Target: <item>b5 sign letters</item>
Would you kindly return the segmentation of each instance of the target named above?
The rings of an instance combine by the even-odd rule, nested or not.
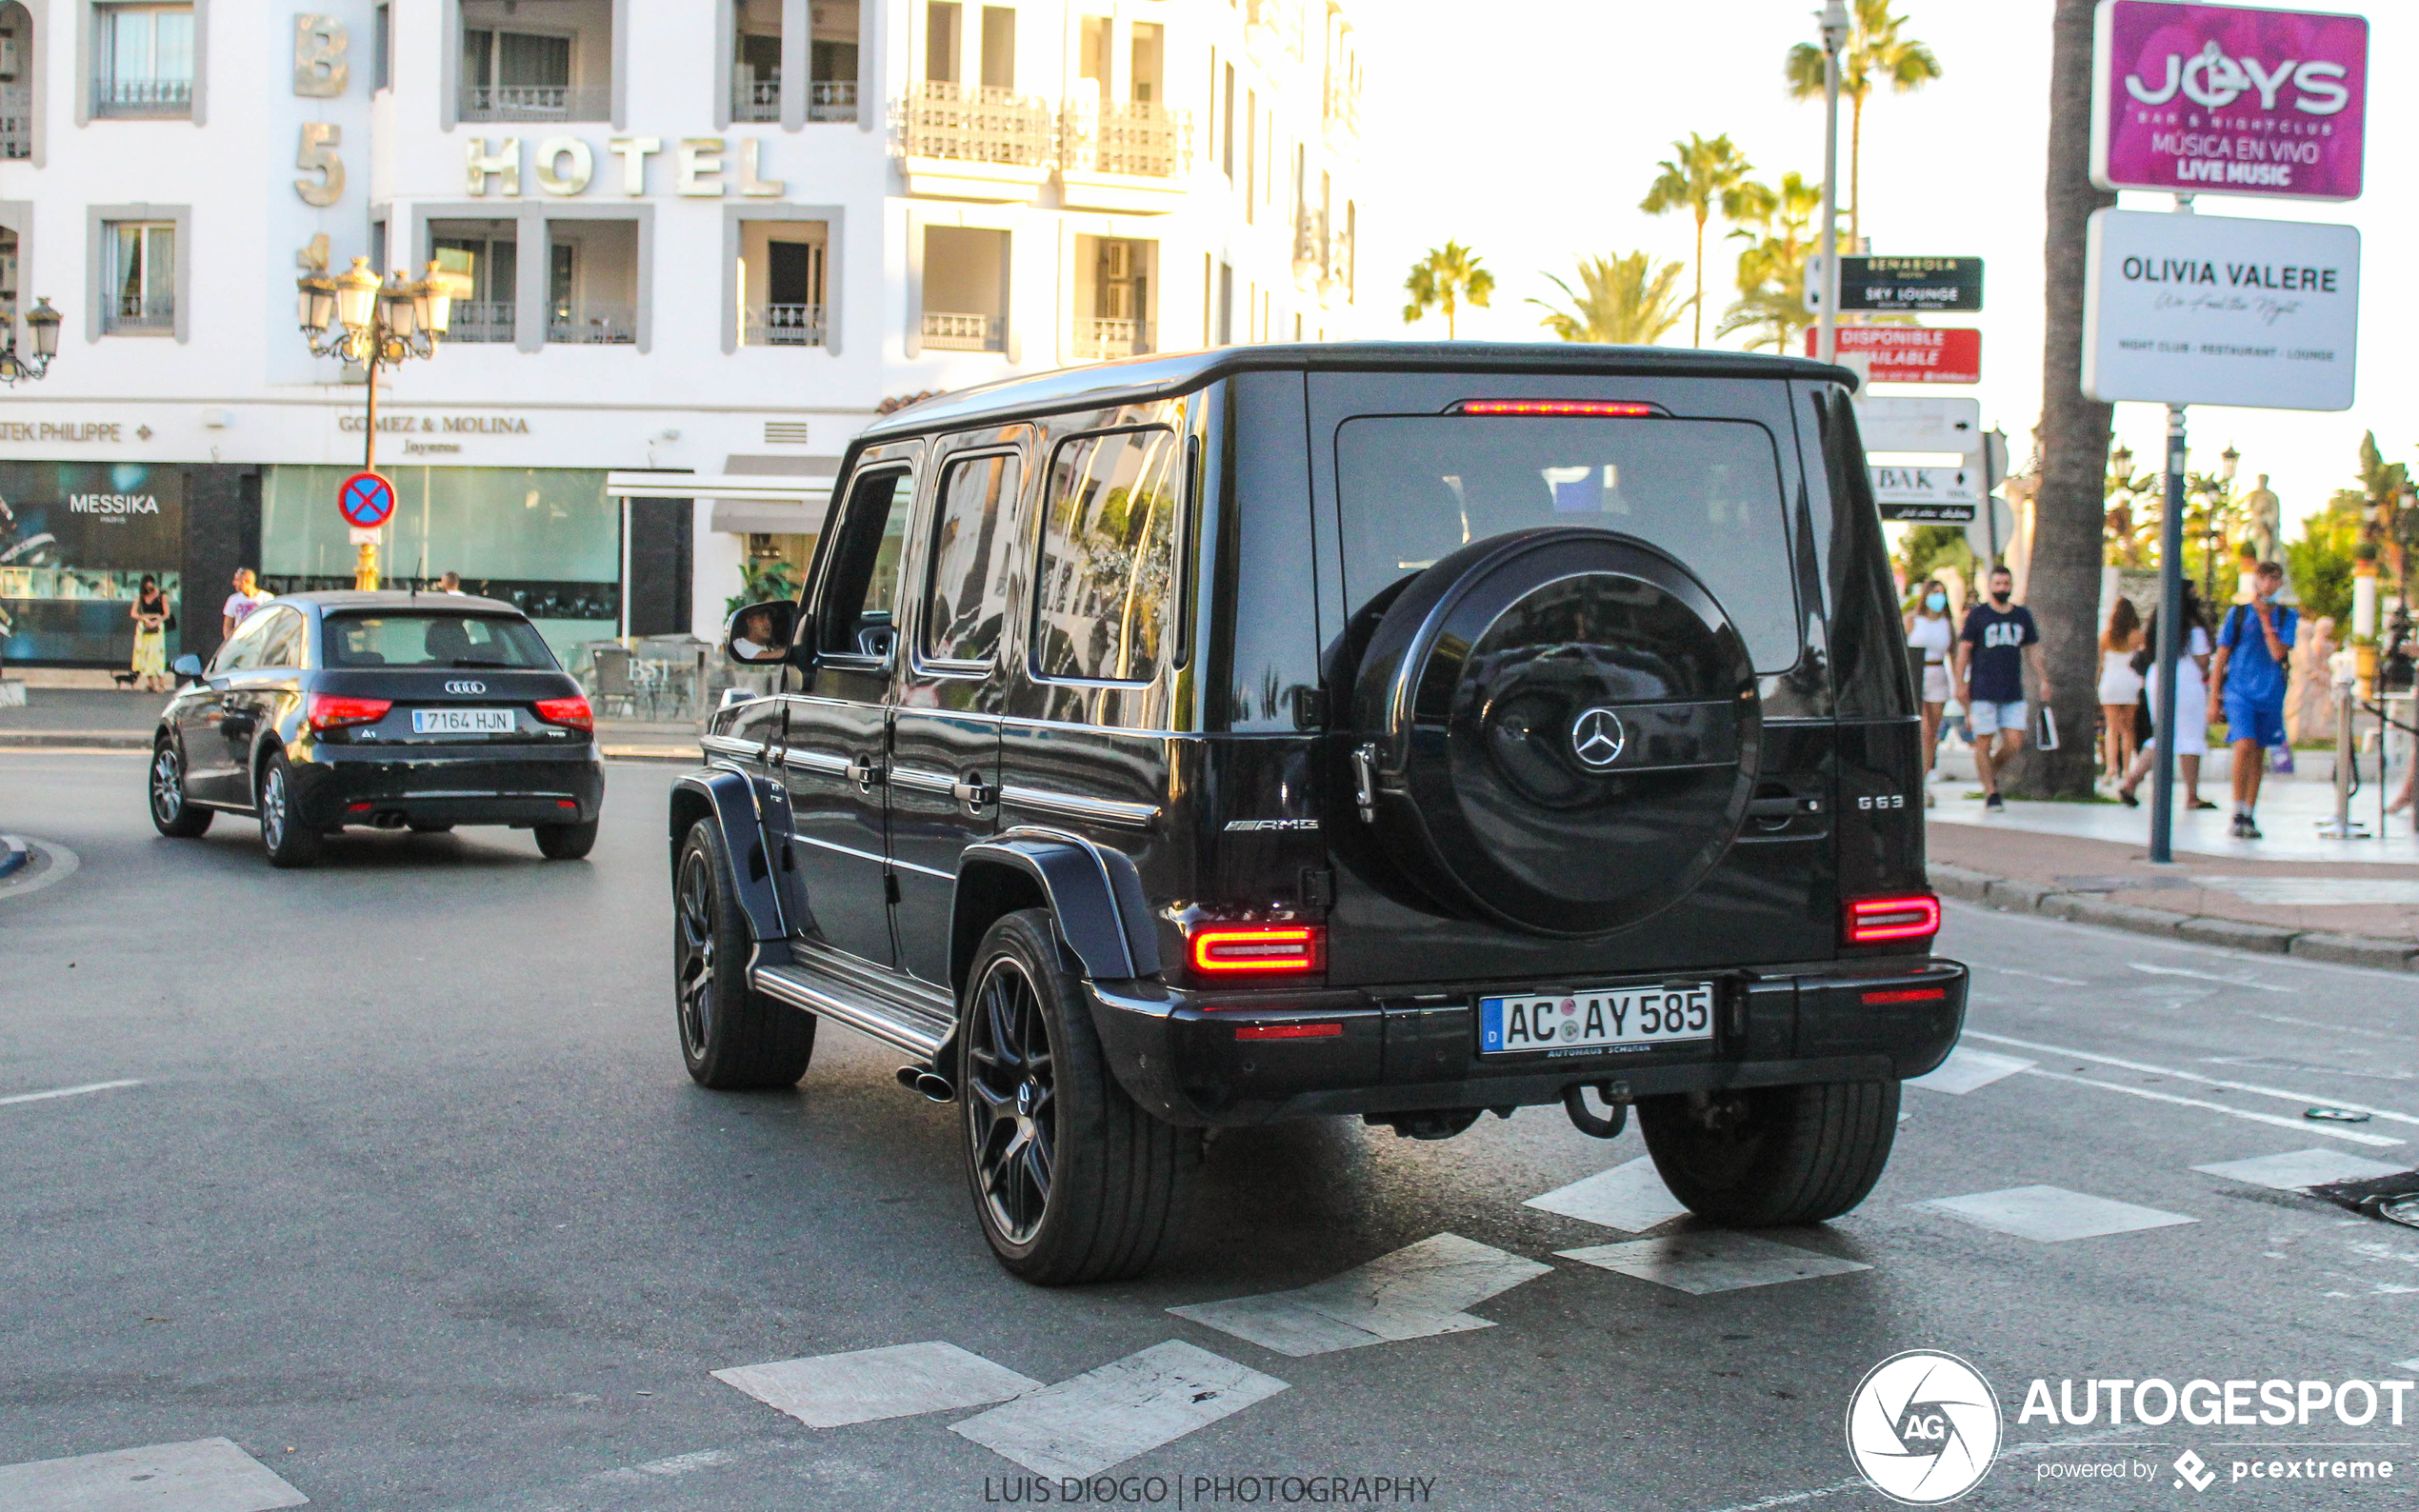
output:
[[[2333,411],[2350,408],[2354,397],[2361,240],[2355,227],[2105,209],[2090,217],[2087,247],[2087,298],[2082,388],[2092,399]]]

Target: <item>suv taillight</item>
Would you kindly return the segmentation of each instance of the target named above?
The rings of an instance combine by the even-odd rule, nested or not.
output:
[[[310,696],[307,706],[307,723],[313,731],[376,723],[384,718],[392,706],[391,701],[314,692]]]
[[[575,694],[568,697],[537,700],[533,706],[537,717],[546,723],[590,731],[593,730],[593,715],[589,702],[584,696]]]
[[[1844,920],[1844,944],[1850,945],[1868,945],[1926,939],[1936,934],[1940,925],[1941,910],[1938,899],[1930,893],[1853,900],[1848,904]]]
[[[1248,974],[1300,975],[1320,970],[1325,965],[1325,928],[1321,925],[1199,925],[1190,931],[1190,959],[1193,970],[1207,975],[1229,976]]]

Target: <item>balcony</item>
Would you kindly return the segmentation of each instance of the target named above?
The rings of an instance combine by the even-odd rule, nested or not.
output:
[[[1048,103],[1000,88],[970,87],[932,79],[916,85],[898,109],[898,137],[911,194],[1001,202],[1031,202],[1048,176],[1060,135],[1054,114]]]
[[[508,300],[455,300],[450,307],[449,329],[444,339],[450,343],[510,344],[515,340],[516,313],[514,304]]]
[[[1357,76],[1339,73],[1329,77],[1326,92],[1324,119],[1326,131],[1330,145],[1336,145],[1358,138],[1360,127],[1358,113],[1360,101]]]
[[[743,344],[750,346],[822,347],[826,345],[825,307],[819,304],[769,304],[751,307],[745,311],[742,335]]]
[[[810,82],[808,117],[810,122],[854,122],[857,118],[858,85],[855,80],[837,80],[818,79]]]
[[[777,73],[770,77],[758,77],[748,65],[743,64],[736,67],[732,89],[731,117],[734,124],[778,123],[781,113],[781,84]]]
[[[17,85],[0,85],[0,159],[26,159],[31,156],[31,99],[30,86]]]
[[[921,316],[921,339],[924,349],[984,352],[998,352],[1005,350],[1005,322],[1002,317],[983,314],[927,310]]]
[[[92,114],[96,117],[130,118],[190,116],[192,79],[120,77],[97,77],[92,84]]]
[[[610,87],[540,85],[465,85],[461,90],[459,119],[467,123],[539,123],[608,120],[610,112]]]
[[[636,311],[633,306],[615,304],[558,303],[550,313],[547,335],[549,344],[576,345],[630,345],[636,341]]]
[[[110,303],[105,312],[104,330],[106,334],[148,335],[173,335],[175,328],[174,300],[167,293],[148,296],[125,295]]]
[[[1076,324],[1073,345],[1075,358],[1087,360],[1096,360],[1147,354],[1151,350],[1150,323],[1136,320],[1093,317],[1079,319]]]
[[[1161,213],[1177,209],[1191,169],[1191,118],[1190,112],[1151,103],[1133,102],[1092,104],[1086,100],[1063,114],[1061,157],[1064,202],[1069,209],[1129,213]]]

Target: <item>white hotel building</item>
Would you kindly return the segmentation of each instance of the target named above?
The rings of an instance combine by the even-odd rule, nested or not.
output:
[[[715,633],[748,559],[799,558],[821,510],[779,498],[627,498],[607,492],[608,470],[659,469],[810,491],[884,401],[1126,353],[1343,334],[1353,299],[1358,62],[1349,16],[1334,0],[325,0],[310,13],[222,0],[7,0],[0,4],[0,305],[12,333],[40,298],[67,317],[49,374],[0,391],[0,653],[13,664],[124,665],[127,600],[147,572],[181,594],[183,649],[209,650],[229,573],[255,564],[273,587],[349,586],[354,554],[333,496],[362,459],[364,384],[297,331],[295,280],[322,250],[332,272],[445,266],[463,292],[439,350],[381,374],[377,459],[402,501],[383,549],[389,582],[449,571],[527,607],[558,647],[617,634]]]

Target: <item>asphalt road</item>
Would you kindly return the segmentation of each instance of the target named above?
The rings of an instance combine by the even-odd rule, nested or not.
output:
[[[1993,1383],[2009,1448],[1965,1506],[2352,1505],[2407,1502],[2419,1472],[2419,1422],[2236,1427],[2017,1422],[2031,1380],[2385,1380],[2419,1375],[2419,1233],[2196,1166],[2320,1149],[2402,1170],[2419,1164],[2419,1007],[2407,978],[2227,952],[1953,906],[1942,947],[1977,966],[1969,1044],[1971,1090],[1909,1089],[1896,1157],[1871,1199],[1837,1224],[1763,1238],[1869,1268],[1700,1295],[1557,1255],[1637,1236],[1523,1203],[1644,1155],[1635,1131],[1608,1145],[1539,1108],[1434,1144],[1334,1121],[1226,1135],[1213,1145],[1190,1242],[1158,1275],[1131,1284],[1045,1292],[1006,1277],[974,1228],[950,1113],[898,1088],[892,1052],[829,1025],[803,1086],[784,1094],[713,1095],[682,1074],[670,1021],[663,795],[670,767],[614,766],[603,840],[588,864],[545,864],[523,834],[352,838],[309,872],[271,871],[248,823],[224,820],[201,842],[160,840],[143,816],[140,757],[0,753],[0,829],[66,846],[80,864],[47,885],[0,885],[0,1466],[224,1437],[321,1507],[476,1512],[977,1507],[1036,1498],[1027,1467],[951,1429],[983,1406],[812,1428],[710,1375],[729,1367],[941,1341],[1040,1383],[1061,1383],[1172,1340],[1283,1383],[1284,1389],[1115,1465],[1110,1478],[1161,1476],[1166,1505],[1281,1504],[1309,1486],[1411,1484],[1374,1504],[1475,1509],[1884,1505],[1849,1461],[1842,1419],[1860,1378],[1899,1350],[1950,1350]],[[1551,1267],[1471,1306],[1462,1329],[1293,1358],[1166,1309],[1306,1286],[1445,1233]],[[2035,1185],[2133,1205],[2155,1226],[2057,1241],[2001,1232],[1926,1203]],[[2251,1442],[2385,1445],[2339,1452],[2396,1461],[2392,1485],[2231,1481]],[[142,1505],[198,1512],[269,1504],[168,1478]],[[0,1469],[0,1512],[45,1507],[42,1473]],[[2136,1462],[2154,1477],[2080,1483],[2049,1467]],[[2179,1485],[2168,1463],[2190,1447],[2220,1475],[2205,1494]],[[2369,1123],[2311,1123],[2305,1106],[2370,1107]],[[116,1082],[135,1084],[30,1101],[23,1094]]]

